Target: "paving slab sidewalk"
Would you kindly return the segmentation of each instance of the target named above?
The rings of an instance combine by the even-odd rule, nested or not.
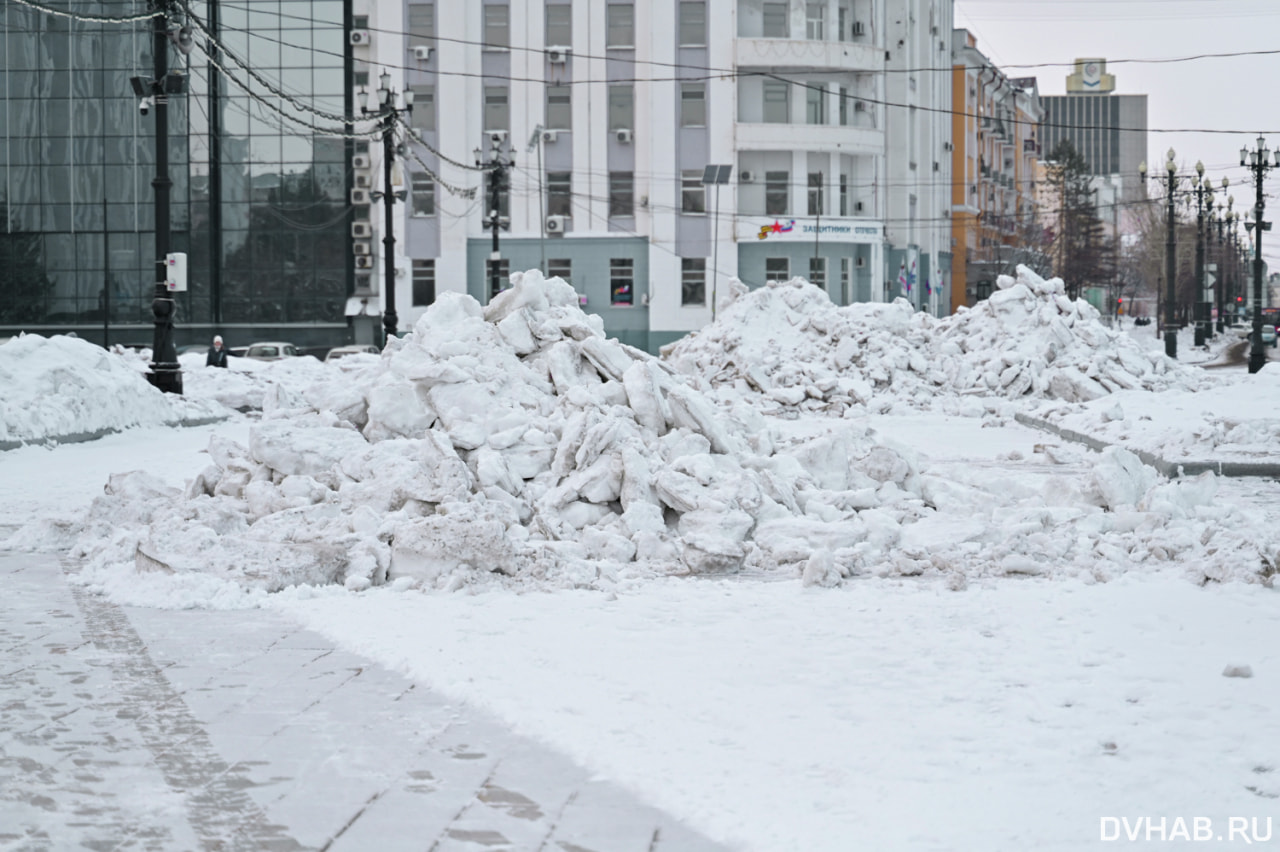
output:
[[[475,709],[457,705],[268,611],[165,611],[119,607],[68,583],[66,571],[56,556],[0,553],[0,574],[5,592],[0,614],[0,850],[347,850],[635,852],[712,852],[725,849],[536,742],[518,736]]]

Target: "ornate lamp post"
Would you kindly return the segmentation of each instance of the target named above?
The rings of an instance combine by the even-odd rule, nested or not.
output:
[[[370,110],[368,92],[362,89],[358,95],[362,114],[376,117],[379,123],[383,146],[383,190],[371,193],[372,199],[384,201],[383,229],[384,281],[386,306],[383,314],[384,344],[396,335],[398,323],[395,292],[395,242],[393,214],[395,200],[404,200],[407,196],[407,190],[393,191],[393,168],[397,147],[395,140],[395,127],[401,116],[412,114],[414,93],[411,89],[406,89],[401,96],[403,107],[396,107],[396,92],[390,86],[391,74],[384,70],[379,77],[380,84],[376,92],[378,105]]]
[[[1174,199],[1177,186],[1177,166],[1175,160],[1175,152],[1171,147],[1167,154],[1165,166],[1167,174],[1167,226],[1166,249],[1166,295],[1164,333],[1166,356],[1177,359],[1177,322],[1175,290],[1176,268],[1176,217]],[[1147,176],[1147,165],[1145,161],[1139,165],[1139,172],[1145,182]]]
[[[1217,279],[1214,290],[1216,313],[1216,331],[1220,334],[1224,332],[1225,324],[1225,294],[1228,284],[1228,261],[1225,238],[1225,228],[1230,223],[1234,201],[1233,196],[1228,198],[1225,205],[1219,202],[1216,207],[1218,215],[1215,220],[1217,231]],[[1228,184],[1225,177],[1222,189],[1226,190]]]
[[[1253,174],[1256,190],[1256,197],[1252,220],[1245,222],[1246,231],[1253,230],[1255,255],[1253,263],[1253,311],[1250,356],[1248,366],[1250,374],[1258,372],[1266,361],[1266,357],[1261,338],[1262,318],[1262,287],[1263,265],[1261,244],[1263,231],[1271,230],[1271,223],[1263,221],[1265,202],[1263,192],[1263,181],[1267,172],[1274,168],[1280,168],[1280,150],[1275,151],[1273,163],[1272,153],[1266,146],[1264,137],[1258,136],[1256,150],[1251,150],[1246,146],[1241,148],[1241,166],[1248,168]]]
[[[1211,334],[1209,328],[1211,320],[1210,314],[1211,298],[1208,294],[1205,277],[1205,262],[1207,243],[1206,218],[1211,219],[1212,215],[1214,189],[1212,183],[1204,177],[1204,166],[1201,160],[1196,163],[1196,177],[1192,179],[1196,204],[1197,238],[1195,257],[1195,266],[1196,298],[1194,316],[1195,325],[1194,336],[1195,346],[1203,346]]]
[[[501,193],[506,187],[507,171],[515,166],[515,148],[510,148],[506,153],[502,149],[503,136],[499,134],[492,134],[488,161],[483,160],[484,153],[479,147],[473,150],[476,165],[487,167],[489,174],[490,199],[486,225],[492,230],[492,245],[489,266],[490,289],[489,299],[499,292],[500,275],[499,266],[500,257],[499,242],[499,233],[504,224],[510,223],[501,213]]]

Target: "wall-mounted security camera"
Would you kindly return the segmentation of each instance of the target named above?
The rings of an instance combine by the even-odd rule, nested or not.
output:
[[[144,116],[148,114],[150,108],[154,103],[154,98],[149,96],[141,99],[139,105],[140,114]]]

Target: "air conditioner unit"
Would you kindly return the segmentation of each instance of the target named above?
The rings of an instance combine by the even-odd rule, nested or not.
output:
[[[739,179],[740,183],[751,183],[755,182],[757,178],[756,173],[748,170],[740,171]]]
[[[934,161],[933,164],[933,171],[936,172],[940,171],[940,164],[938,161]]]
[[[621,128],[616,130],[616,136],[619,143],[630,143],[632,140],[632,133],[631,129]]]
[[[351,230],[352,237],[356,239],[367,239],[372,237],[372,231],[371,222],[364,220],[359,220],[352,223]]]
[[[553,143],[557,141],[559,131],[555,130],[544,130],[542,133],[542,141],[546,143]]]
[[[433,49],[432,47],[423,45],[418,45],[413,47],[413,52],[416,59],[423,61],[429,61],[431,57]]]
[[[371,243],[366,241],[358,241],[353,243],[353,253],[358,256],[363,255],[372,255]]]
[[[545,225],[546,232],[550,234],[560,234],[565,233],[568,217],[561,215],[551,215],[546,218]]]
[[[860,201],[856,201],[854,206],[855,212],[863,212],[864,208],[864,202]]]
[[[506,141],[508,135],[506,130],[488,130],[484,132],[489,138],[492,143],[501,143]]]
[[[547,46],[546,53],[549,62],[553,64],[562,64],[566,62],[571,50],[570,46]]]
[[[944,142],[943,147],[945,151],[954,151],[954,146],[950,141]]]
[[[371,174],[367,171],[357,170],[354,175],[354,185],[359,188],[368,189],[372,188],[372,179]]]
[[[862,256],[858,256],[855,261],[855,268],[864,268],[866,265],[866,258]]]
[[[865,35],[865,24],[861,21],[854,21],[852,25],[852,34],[855,36],[861,36]]]
[[[854,108],[855,112],[865,112],[867,109],[867,102],[860,100],[855,100],[854,104]]]
[[[356,206],[367,205],[371,203],[370,194],[367,189],[359,188],[351,189],[351,197],[350,195],[351,204]]]
[[[355,269],[373,269],[374,263],[374,258],[370,255],[356,255],[354,261]]]
[[[371,35],[369,30],[365,29],[356,29],[349,32],[349,43],[354,46],[369,46],[371,39]]]
[[[371,166],[371,162],[370,157],[366,154],[355,154],[352,159],[352,166],[356,169],[369,169]]]

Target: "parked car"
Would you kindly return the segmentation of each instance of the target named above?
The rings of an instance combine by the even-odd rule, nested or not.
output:
[[[346,345],[335,347],[330,350],[324,359],[325,363],[333,362],[347,356],[357,354],[378,354],[380,350],[376,346],[370,345]]]
[[[1261,339],[1264,346],[1272,346],[1274,349],[1277,345],[1276,327],[1272,324],[1265,324],[1261,326]],[[1241,335],[1252,344],[1253,336],[1251,326],[1246,326],[1247,331],[1241,331]]]
[[[251,344],[248,348],[245,357],[256,360],[271,361],[297,356],[298,352],[294,344],[286,342],[273,341],[275,342],[260,342]]]

